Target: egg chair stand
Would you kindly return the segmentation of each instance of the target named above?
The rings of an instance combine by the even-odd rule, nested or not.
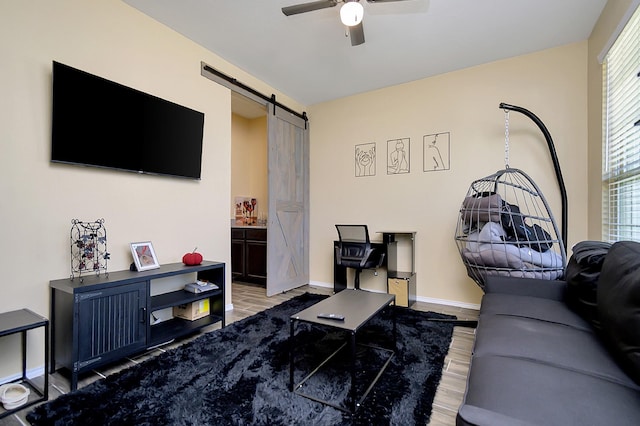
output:
[[[567,198],[565,186],[551,135],[540,119],[528,110],[517,106],[502,103],[498,106],[505,111],[505,168],[491,175],[473,181],[461,206],[455,238],[462,260],[470,277],[483,289],[487,275],[495,275],[553,280],[563,278],[566,261],[567,220]],[[530,118],[541,130],[546,140],[552,159],[562,201],[562,232],[560,232],[547,202],[539,188],[531,178],[521,170],[509,167],[509,111],[519,112]]]
[[[513,111],[521,113],[529,118],[538,126],[546,140],[552,161],[557,182],[561,198],[561,242],[566,252],[567,233],[568,225],[568,218],[567,205],[568,205],[566,188],[562,174],[554,143],[549,131],[542,121],[534,114],[530,111],[524,108],[504,103],[500,103],[499,108],[508,111]]]

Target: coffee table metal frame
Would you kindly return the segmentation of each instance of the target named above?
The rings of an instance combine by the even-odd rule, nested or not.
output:
[[[355,413],[362,404],[389,364],[396,351],[391,349],[370,345],[357,344],[356,339],[357,332],[381,311],[395,302],[395,295],[383,293],[374,293],[362,290],[346,289],[290,317],[289,355],[290,367],[290,390],[299,395],[315,401],[349,413]],[[305,322],[329,327],[342,330],[349,334],[349,339],[333,352],[298,383],[294,383],[295,361],[295,326],[297,322]],[[308,380],[345,347],[348,344],[350,348],[351,362],[350,371],[351,377],[350,400],[353,404],[353,408],[347,408],[323,399],[303,393],[301,389],[304,383]],[[387,352],[389,355],[385,362],[360,398],[356,398],[356,346],[363,346],[370,347]],[[316,317],[321,313],[334,313],[344,315],[344,322]],[[393,333],[394,350],[396,344],[396,321],[395,310],[392,309]]]

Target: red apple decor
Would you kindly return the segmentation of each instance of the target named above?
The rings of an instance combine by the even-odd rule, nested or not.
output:
[[[183,263],[188,266],[192,266],[199,265],[201,264],[203,260],[203,256],[199,253],[195,251],[197,247],[192,252],[188,253],[185,254],[182,259]]]

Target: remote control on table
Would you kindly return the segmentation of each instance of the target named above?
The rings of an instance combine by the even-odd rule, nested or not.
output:
[[[344,316],[339,314],[331,313],[322,313],[317,315],[318,318],[328,319],[340,321],[344,321]]]

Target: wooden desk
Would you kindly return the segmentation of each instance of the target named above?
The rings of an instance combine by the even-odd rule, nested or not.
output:
[[[394,294],[396,298],[395,304],[399,306],[410,307],[416,300],[416,282],[415,259],[415,231],[380,231],[376,234],[382,234],[383,242],[371,242],[371,246],[379,250],[385,254],[384,260],[381,266],[387,269],[387,293]],[[339,241],[334,241],[334,293],[337,293],[347,288],[347,268],[337,264],[336,250],[339,246]],[[404,246],[404,250],[399,250],[409,256],[409,259],[405,259],[407,264],[399,267],[398,245]]]

